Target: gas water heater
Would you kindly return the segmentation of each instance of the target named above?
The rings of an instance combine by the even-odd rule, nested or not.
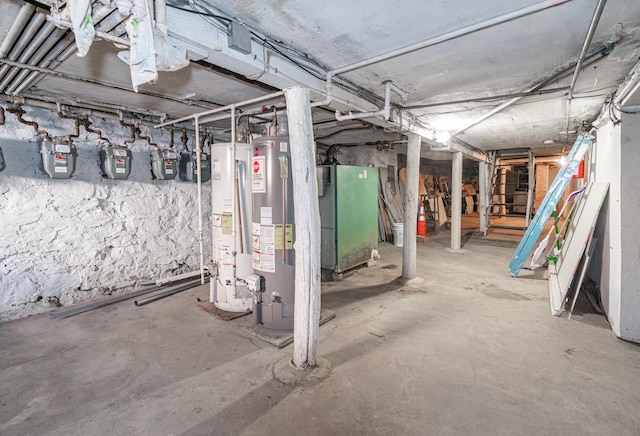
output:
[[[253,296],[247,285],[247,278],[252,274],[251,211],[252,204],[249,171],[252,155],[252,145],[244,143],[220,143],[211,145],[212,227],[212,250],[213,264],[211,270],[212,279],[210,283],[210,301],[217,307],[228,312],[247,312],[252,310]]]
[[[270,330],[289,331],[293,329],[294,318],[295,272],[293,243],[294,239],[294,215],[293,188],[290,167],[290,152],[288,136],[265,136],[255,140],[253,144],[253,156],[251,166],[251,188],[253,201],[252,240],[254,274],[261,277],[254,310],[254,319],[256,323]]]

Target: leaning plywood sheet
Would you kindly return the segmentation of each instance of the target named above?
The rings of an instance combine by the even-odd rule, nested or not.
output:
[[[573,219],[565,237],[556,262],[549,265],[549,288],[551,309],[552,315],[559,315],[563,312],[564,302],[586,248],[591,238],[600,210],[608,191],[609,182],[592,182],[586,188],[576,207]]]
[[[440,195],[438,198],[438,210],[440,226],[442,226],[448,222],[447,213],[446,207],[445,207],[443,198]]]

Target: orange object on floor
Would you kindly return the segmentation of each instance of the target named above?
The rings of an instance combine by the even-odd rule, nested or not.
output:
[[[426,218],[425,210],[423,201],[420,204],[420,208],[418,216],[417,229],[417,235],[420,236],[428,236]]]

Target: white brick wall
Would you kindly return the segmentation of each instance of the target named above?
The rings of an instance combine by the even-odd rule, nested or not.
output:
[[[74,176],[69,180],[50,180],[42,169],[34,129],[18,123],[14,115],[6,112],[6,124],[0,127],[0,143],[8,166],[0,175],[0,321],[49,310],[58,302],[65,305],[87,300],[115,291],[182,272],[199,269],[197,198],[196,183],[152,180],[150,160],[150,146],[144,141],[137,141],[132,145],[133,159],[131,175],[126,182],[102,178],[99,166],[99,146],[96,135],[88,133],[81,127],[81,137],[75,140],[79,155]],[[24,106],[26,120],[36,120],[52,137],[64,136],[74,131],[73,121],[59,119],[54,111]],[[115,121],[92,119],[112,143],[118,144],[129,137],[130,131]],[[210,186],[205,184],[203,191],[205,222],[205,260],[209,259],[210,238],[208,217],[210,210]],[[168,133],[143,127],[141,133],[162,144],[168,144]],[[194,147],[191,136],[189,148]],[[178,139],[176,149],[182,147]]]

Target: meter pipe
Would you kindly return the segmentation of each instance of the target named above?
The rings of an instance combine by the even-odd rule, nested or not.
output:
[[[201,162],[201,155],[202,151],[200,145],[200,141],[199,118],[198,114],[194,114],[195,128],[196,165],[197,179],[198,214],[198,237],[200,253],[200,283],[205,284],[204,263],[203,219],[202,185]]]
[[[50,140],[50,135],[45,131],[40,129],[38,123],[35,121],[28,121],[23,118],[23,116],[25,113],[21,105],[16,105],[7,109],[11,113],[15,114],[18,121],[26,125],[32,126],[37,134],[43,135],[45,139]]]

